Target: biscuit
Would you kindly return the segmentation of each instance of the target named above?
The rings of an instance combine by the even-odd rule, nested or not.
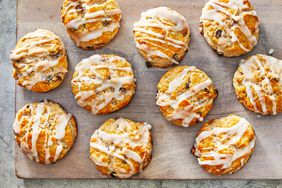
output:
[[[94,114],[107,114],[118,110],[127,105],[130,101],[135,93],[136,86],[135,81],[134,74],[130,64],[123,58],[115,55],[94,55],[88,58],[83,60],[76,66],[72,81],[72,89],[76,99],[79,105]]]
[[[65,26],[68,33],[71,39],[75,42],[76,46],[85,49],[95,49],[103,47],[107,44],[115,37],[118,32],[120,25],[121,15],[121,11],[118,4],[115,0],[86,0],[82,1],[76,0],[64,0],[63,6],[61,11],[61,15],[62,21]]]
[[[152,9],[146,11],[141,14],[141,19],[135,23],[133,29],[136,45],[142,55],[146,60],[146,64],[149,68],[149,66],[165,68],[179,63],[183,58],[185,54],[188,50],[188,46],[190,38],[190,30],[187,23],[185,18],[177,12],[169,8],[165,7],[159,7]]]
[[[153,146],[152,143],[151,126],[147,123],[137,123],[127,119],[120,118],[116,120],[112,119],[107,120],[99,129],[95,131],[91,138],[90,145],[90,157],[95,164],[97,169],[104,175],[111,177],[128,178],[142,171],[147,167],[151,160],[152,156],[152,150]]]
[[[259,113],[263,115],[274,115],[282,111],[282,61],[270,56],[259,54],[252,56],[245,61],[241,62],[239,67],[234,76],[233,80],[233,84],[238,100],[248,109],[254,112]]]
[[[72,115],[68,113],[58,104],[54,102],[45,100],[44,102],[35,103],[31,103],[26,105],[17,112],[15,120],[13,126],[15,137],[15,139],[21,150],[28,158],[42,164],[51,164],[64,157],[73,145],[75,141],[77,134],[77,127],[75,119]]]
[[[209,0],[203,8],[202,13],[200,20],[200,30],[211,47],[216,50],[218,54],[228,57],[239,56],[248,52],[252,50],[256,46],[259,35],[259,21],[255,11],[248,0]]]
[[[255,142],[256,139],[254,130],[248,121],[244,118],[234,115],[229,115],[229,116],[214,120],[211,120],[204,124],[197,135],[194,147],[192,148],[192,152],[198,159],[199,164],[201,165],[204,170],[215,175],[220,175],[231,174],[237,171],[243,167],[247,162],[251,155],[254,150]]]
[[[53,33],[49,31],[41,29],[36,30],[36,31],[29,33],[20,39],[17,43],[16,47],[12,52],[10,58],[14,68],[13,76],[16,80],[18,85],[23,87],[28,90],[36,92],[46,92],[51,90],[59,86],[62,82],[67,72],[68,65],[66,51],[64,47],[63,43],[59,37]]]
[[[212,107],[214,99],[217,97],[217,91],[214,86],[212,81],[204,72],[200,70],[195,67],[185,66],[179,66],[170,70],[163,76],[158,84],[157,102],[156,102],[165,118],[170,121],[176,125],[180,126],[187,127],[194,125],[197,121],[202,121],[204,117],[208,114]]]

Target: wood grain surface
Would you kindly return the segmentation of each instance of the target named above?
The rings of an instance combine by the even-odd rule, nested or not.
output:
[[[115,39],[107,46],[100,50],[88,51],[78,49],[69,38],[60,20],[60,8],[63,0],[18,0],[17,31],[19,37],[38,28],[48,29],[59,35],[63,40],[67,49],[69,60],[69,73],[61,86],[53,91],[43,94],[32,93],[19,87],[16,88],[16,111],[27,103],[47,99],[56,101],[77,118],[79,129],[78,138],[73,148],[65,158],[55,164],[46,166],[35,163],[23,155],[16,145],[15,152],[15,168],[17,176],[23,178],[107,178],[100,175],[89,158],[89,140],[94,131],[107,119],[118,117],[128,118],[137,121],[146,121],[153,126],[153,138],[154,142],[153,161],[143,172],[132,179],[282,179],[282,114],[272,117],[262,117],[248,111],[237,101],[232,84],[232,78],[240,60],[253,54],[260,53],[266,54],[272,47],[275,51],[273,55],[278,58],[282,59],[282,39],[281,35],[282,27],[282,0],[251,0],[261,21],[259,43],[251,53],[237,58],[228,58],[220,57],[209,47],[204,39],[198,32],[198,26],[201,10],[206,2],[202,0],[119,0],[123,16],[120,31]],[[185,16],[191,28],[191,38],[190,49],[180,65],[191,65],[196,66],[207,73],[211,77],[219,91],[219,95],[210,114],[203,121],[227,115],[231,113],[243,116],[254,125],[257,137],[256,148],[251,158],[245,167],[235,174],[219,177],[211,175],[202,170],[196,159],[190,152],[196,134],[202,123],[190,128],[183,128],[173,126],[163,118],[155,104],[156,86],[159,80],[166,70],[153,68],[148,69],[145,65],[144,60],[139,54],[135,46],[132,31],[132,24],[139,19],[141,12],[157,6],[167,6],[176,10]],[[127,59],[133,66],[137,80],[137,92],[131,103],[120,111],[109,115],[95,116],[78,106],[71,91],[71,86],[70,82],[75,65],[82,59],[98,53],[111,53],[119,55]]]

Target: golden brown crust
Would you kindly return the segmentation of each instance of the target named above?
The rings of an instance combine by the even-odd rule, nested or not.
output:
[[[153,143],[152,145],[151,125],[144,123],[136,123],[130,120],[121,118],[116,120],[112,119],[107,120],[99,129],[95,131],[91,138],[90,143],[90,157],[95,164],[97,169],[104,175],[111,177],[128,178],[138,173],[146,168],[150,162],[152,157],[152,151]]]
[[[54,102],[45,100],[44,102],[36,103],[31,103],[26,105],[21,109],[17,112],[15,121],[13,126],[16,141],[20,148],[23,153],[27,155],[30,159],[43,164],[51,164],[64,157],[73,145],[75,141],[77,134],[77,126],[75,118],[70,114],[69,114],[58,104]]]
[[[259,21],[253,8],[248,0],[210,0],[205,6],[202,11],[201,21],[200,26],[200,31],[204,36],[210,46],[218,52],[218,54],[228,57],[239,56],[248,52],[252,50],[257,43],[259,36]]]
[[[119,25],[121,18],[121,11],[116,1],[117,0],[86,0],[82,1],[76,0],[65,0],[61,11],[61,15],[62,21],[66,28],[71,38],[75,43],[79,47],[83,49],[95,49],[103,47],[107,44],[115,37],[118,32],[120,25]]]
[[[142,13],[140,20],[134,24],[134,29],[133,29],[136,45],[142,55],[146,60],[146,64],[149,68],[151,66],[165,68],[175,64],[179,64],[179,63],[183,58],[185,54],[188,50],[188,46],[190,38],[190,30],[187,23],[185,18],[181,15],[175,11],[169,8],[165,7],[159,7],[152,9],[148,10]]]
[[[196,143],[192,149],[192,152],[198,159],[199,164],[203,167],[204,170],[215,175],[220,175],[231,174],[237,171],[243,167],[247,162],[251,155],[254,150],[255,142],[255,133],[252,127],[247,120],[241,117],[234,115],[230,115],[219,119],[211,120],[204,124],[197,135],[196,139]]]
[[[72,90],[79,105],[86,109],[94,114],[107,114],[118,110],[122,108],[128,104],[131,100],[135,92],[136,85],[133,71],[130,64],[123,58],[115,55],[110,54],[104,55],[95,55],[81,61],[76,67],[72,82]]]
[[[214,100],[217,96],[217,92],[211,80],[204,72],[200,70],[195,67],[183,66],[180,66],[173,68],[163,75],[158,85],[157,104],[165,118],[170,121],[176,125],[186,127],[194,125],[197,121],[202,121],[211,109]]]
[[[273,57],[260,54],[252,56],[245,61],[241,62],[241,63],[236,72],[233,79],[233,84],[238,100],[248,109],[257,113],[264,115],[274,115],[278,113],[282,112],[282,85],[281,81],[282,73],[282,61],[277,59]]]
[[[17,82],[17,84],[29,90],[36,92],[46,92],[51,90],[59,86],[62,82],[67,72],[68,65],[66,51],[63,44],[61,40],[58,36],[51,32],[43,29],[39,29],[35,31],[30,33],[29,33],[20,39],[17,44],[10,57],[14,68],[13,75]]]

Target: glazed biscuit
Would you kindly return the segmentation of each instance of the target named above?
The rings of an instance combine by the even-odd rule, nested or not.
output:
[[[14,68],[13,75],[18,85],[23,87],[28,90],[36,92],[46,92],[51,90],[59,86],[62,82],[67,72],[68,65],[66,51],[64,47],[63,43],[59,37],[53,33],[49,31],[41,29],[36,30],[36,31],[29,33],[20,39],[17,44],[10,57],[12,63]]]
[[[258,54],[253,56],[252,56],[245,61],[241,62],[239,67],[234,76],[233,80],[233,84],[238,100],[248,109],[254,112],[259,113],[263,115],[274,115],[282,111],[282,61],[270,56]]]
[[[44,102],[36,103],[31,103],[26,105],[17,112],[15,120],[13,126],[15,137],[15,139],[21,150],[28,158],[42,164],[51,164],[64,157],[73,145],[75,141],[77,134],[77,127],[75,119],[72,115],[68,113],[58,104],[54,102],[45,100]]]
[[[252,50],[256,46],[259,35],[259,21],[255,11],[248,0],[209,0],[203,8],[202,13],[200,20],[200,30],[211,47],[216,50],[218,54],[228,57],[239,56],[248,52]]]
[[[190,30],[187,23],[185,18],[177,12],[169,8],[165,7],[159,7],[152,9],[148,10],[142,13],[139,21],[135,23],[133,29],[136,45],[140,52],[146,60],[146,64],[149,68],[151,66],[165,68],[175,64],[179,64],[179,63],[183,58],[185,54],[188,50],[188,46],[190,38]]]
[[[204,72],[200,70],[195,67],[183,66],[179,66],[170,70],[163,76],[158,84],[157,104],[160,108],[160,110],[166,119],[171,122],[178,126],[188,127],[194,125],[197,121],[202,121],[204,117],[208,114],[212,107],[214,99],[217,97],[217,91],[214,86],[212,81]]]
[[[68,33],[77,46],[83,49],[95,49],[103,47],[107,44],[115,37],[118,32],[120,25],[121,15],[121,11],[118,4],[115,0],[82,0],[84,1],[76,0],[64,0],[63,6],[61,11],[61,15],[62,21],[66,28]]]
[[[215,175],[220,175],[231,174],[237,171],[243,167],[247,162],[251,155],[254,150],[255,142],[256,139],[254,130],[248,121],[244,118],[234,115],[229,115],[229,116],[214,120],[209,121],[203,125],[198,134],[196,138],[195,144],[193,148],[192,147],[192,152],[198,159],[199,164],[203,167],[204,170]]]
[[[107,120],[99,129],[95,131],[91,138],[90,145],[90,157],[95,164],[97,169],[104,175],[111,177],[128,178],[144,170],[150,162],[152,157],[152,143],[151,126],[147,123],[137,123],[127,119],[120,118],[116,120],[112,119]]]
[[[123,58],[115,55],[111,55],[94,55],[88,58],[83,60],[76,66],[72,81],[72,89],[76,99],[79,105],[94,114],[107,114],[118,110],[127,105],[130,101],[135,93],[136,86],[135,81],[134,74],[130,64]]]

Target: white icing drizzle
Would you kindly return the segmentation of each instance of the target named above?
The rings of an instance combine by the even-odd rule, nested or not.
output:
[[[226,30],[226,32],[230,34],[231,38],[231,42],[238,42],[238,43],[241,48],[242,49],[247,52],[251,50],[257,43],[257,39],[252,33],[246,24],[243,18],[247,15],[251,15],[256,16],[256,12],[253,10],[245,11],[247,10],[244,10],[249,8],[248,6],[244,4],[244,0],[231,0],[227,3],[221,2],[218,0],[210,0],[206,5],[202,12],[201,19],[200,17],[201,22],[205,21],[206,20],[213,20],[217,22],[220,26],[223,26]],[[238,29],[243,33],[250,43],[250,48],[245,47],[240,41],[235,33],[235,29]],[[232,19],[234,23],[232,27],[230,28],[229,28],[225,26],[226,22],[228,19]],[[256,33],[258,32],[259,28],[257,22],[256,29]],[[234,10],[234,13],[231,13],[230,10]],[[212,7],[214,9],[208,9],[208,7]]]
[[[100,37],[106,32],[112,32],[116,30],[116,29],[120,27],[119,21],[117,22],[115,21],[114,16],[119,15],[121,14],[121,10],[117,7],[116,9],[106,9],[107,5],[108,4],[112,2],[113,1],[108,0],[101,4],[93,3],[92,4],[82,3],[81,6],[85,9],[85,13],[82,18],[81,16],[74,19],[70,21],[66,24],[66,28],[69,29],[79,29],[82,25],[90,23],[100,22],[104,22],[105,21],[111,23],[108,27],[102,26],[93,30],[87,31],[83,33],[79,36],[76,36],[76,42],[78,46],[81,42],[87,42],[96,39]],[[75,6],[79,4],[75,3],[72,3],[72,2],[66,6],[65,11],[61,14],[63,19],[65,15],[69,13],[78,12],[75,8]],[[97,11],[93,12],[93,10],[94,9]],[[103,10],[98,10],[101,9]]]
[[[195,67],[188,67],[184,69],[183,69],[181,73],[172,81],[169,83],[168,90],[166,93],[158,93],[157,96],[157,100],[156,104],[161,107],[165,106],[169,106],[173,109],[173,113],[169,116],[166,118],[169,120],[175,120],[182,119],[182,126],[184,127],[188,127],[192,120],[196,118],[200,121],[204,120],[203,119],[200,115],[194,112],[196,110],[202,107],[207,103],[205,102],[209,102],[211,101],[207,100],[201,104],[200,101],[197,102],[193,105],[186,106],[185,108],[180,108],[179,105],[183,101],[195,95],[212,84],[212,82],[209,78],[206,80],[189,89],[189,90],[176,97],[176,99],[172,99],[171,97],[171,93],[173,92],[184,83],[185,79],[184,79],[187,74],[191,71],[195,70],[197,68]]]
[[[257,94],[262,110],[264,114],[267,114],[267,108],[265,100],[265,95],[268,95],[272,102],[272,113],[273,115],[277,114],[277,99],[276,95],[273,91],[272,85],[270,79],[269,80],[269,75],[273,75],[274,77],[278,77],[280,82],[280,78],[282,70],[282,63],[278,59],[271,57],[263,55],[258,55],[265,59],[265,66],[269,66],[271,71],[267,74],[264,67],[261,61],[257,58],[258,54],[257,56],[252,56],[248,61],[244,62],[241,63],[240,66],[243,72],[244,76],[243,84],[246,88],[247,97],[249,98],[251,104],[253,105],[255,112],[259,112],[254,97],[253,91]],[[255,66],[256,65],[257,65],[260,76],[264,78],[261,83],[257,83],[255,80],[252,70],[257,70]],[[272,69],[273,65],[277,67],[279,68],[277,69]]]
[[[21,148],[31,160],[35,160],[36,162],[40,162],[37,149],[37,144],[39,136],[44,129],[45,135],[44,145],[45,151],[45,161],[44,159],[45,164],[51,164],[50,157],[51,157],[50,152],[50,148],[53,144],[52,139],[55,139],[57,143],[55,155],[53,161],[56,161],[60,155],[63,149],[63,140],[65,136],[65,129],[69,122],[72,115],[70,114],[59,114],[53,119],[56,123],[55,128],[55,135],[53,135],[52,131],[49,127],[49,117],[52,112],[51,108],[48,104],[48,101],[44,100],[46,101],[36,104],[29,104],[25,106],[17,113],[15,122],[14,123],[14,131],[17,137],[17,135],[21,134],[21,126],[23,120],[28,121],[28,125],[30,125],[30,132],[28,129],[21,137]],[[22,112],[22,111],[28,109],[26,108],[30,108],[30,114],[27,116],[22,116],[19,121],[19,116]],[[28,143],[28,139],[31,133],[31,149],[29,149]]]
[[[115,61],[126,61],[125,59],[117,56],[111,57],[107,59],[99,55],[95,55],[83,60],[77,65],[75,69],[78,74],[78,76],[73,79],[71,84],[78,85],[79,91],[75,97],[77,100],[79,105],[83,107],[87,105],[90,105],[92,109],[92,113],[96,114],[102,109],[108,105],[113,99],[120,100],[124,100],[125,94],[120,93],[120,89],[126,84],[131,84],[135,82],[133,72],[131,67],[120,67],[116,66]],[[110,79],[105,79],[101,77],[101,75],[96,71],[103,68],[107,68],[110,72]],[[92,84],[99,85],[93,90],[89,90],[85,91],[81,90],[83,85],[90,85]],[[121,76],[116,75],[116,70],[124,71],[132,73],[132,75],[120,77]],[[95,79],[86,75],[84,75],[85,71],[89,71],[90,73],[95,75]],[[107,90],[107,89],[111,88],[115,91],[108,91],[103,94],[98,94],[99,92]],[[90,101],[86,99],[96,94],[95,99]],[[136,91],[128,91],[126,95],[132,94]]]
[[[75,8],[76,5],[77,7],[78,3],[70,1],[68,5],[65,7],[63,12],[62,13],[62,17],[61,15],[62,18],[66,16],[68,14],[72,14],[77,13],[77,12]]]
[[[65,74],[68,70],[62,67],[58,67],[58,57],[52,57],[48,51],[47,45],[55,47],[55,44],[49,44],[53,41],[59,41],[62,45],[60,38],[53,33],[49,31],[41,29],[39,29],[34,32],[29,33],[22,38],[21,39],[20,46],[13,50],[11,54],[10,58],[13,62],[15,69],[19,69],[23,70],[22,73],[16,72],[19,79],[23,79],[22,85],[26,87],[27,89],[31,90],[34,85],[40,82],[46,81],[48,77],[52,77],[58,74]],[[48,71],[51,69],[52,67],[52,71]]]
[[[100,28],[101,29],[97,29],[93,31],[91,31],[83,35],[78,39],[78,43],[83,42],[85,42],[96,39],[100,37],[106,32],[112,32],[117,28],[119,27],[119,23],[112,22],[109,26]]]
[[[90,147],[98,150],[105,153],[111,157],[111,161],[109,163],[103,162],[103,157],[94,154],[90,157],[96,165],[108,167],[107,168],[111,171],[116,173],[118,177],[127,178],[137,173],[136,169],[134,168],[133,161],[139,164],[139,170],[143,170],[144,161],[146,156],[140,156],[137,152],[133,151],[138,147],[141,147],[145,149],[149,143],[151,126],[147,123],[145,123],[136,130],[137,131],[129,132],[131,125],[125,120],[121,118],[116,120],[113,124],[114,124],[115,130],[119,132],[118,134],[114,133],[108,133],[99,129],[95,131],[91,138],[91,140],[95,139],[95,142],[90,142]],[[130,167],[130,171],[113,165],[113,158],[115,157],[123,161]]]
[[[168,49],[157,43],[165,44],[177,49],[182,48],[187,51],[188,47],[187,42],[182,41],[174,39],[167,35],[171,32],[180,32],[186,29],[189,33],[189,28],[185,18],[181,15],[175,11],[169,8],[165,7],[159,7],[152,9],[146,11],[141,14],[141,18],[138,22],[134,23],[133,30],[134,32],[138,32],[148,35],[146,36],[135,37],[136,47],[146,52],[149,62],[153,56],[161,57],[162,58],[167,59],[175,64],[179,64],[180,63],[173,59],[174,52]],[[165,33],[164,35],[156,32],[149,28],[158,28],[162,29]],[[166,22],[165,20],[169,21],[173,23],[173,24]],[[155,46],[153,47],[149,47],[148,44]],[[163,51],[158,50],[160,47]],[[147,42],[140,42],[145,40]],[[159,18],[164,20],[160,21]],[[168,53],[164,53],[165,50]],[[171,53],[173,55],[167,55]]]
[[[212,166],[221,165],[221,169],[226,169],[230,167],[234,161],[242,157],[251,153],[254,147],[255,143],[255,138],[251,140],[249,144],[244,147],[240,148],[234,147],[230,147],[235,145],[240,141],[250,125],[248,121],[244,118],[240,118],[239,122],[231,127],[225,128],[215,127],[208,131],[208,130],[202,132],[197,136],[195,145],[194,146],[195,150],[195,154],[198,158],[199,165],[208,165]],[[212,141],[215,145],[214,147],[210,148],[205,147],[200,150],[198,148],[201,142],[206,142],[203,140],[212,136],[214,136]],[[222,154],[221,151],[227,148],[233,148],[233,154]],[[221,138],[218,136],[224,134]],[[241,167],[244,165],[241,163]]]

